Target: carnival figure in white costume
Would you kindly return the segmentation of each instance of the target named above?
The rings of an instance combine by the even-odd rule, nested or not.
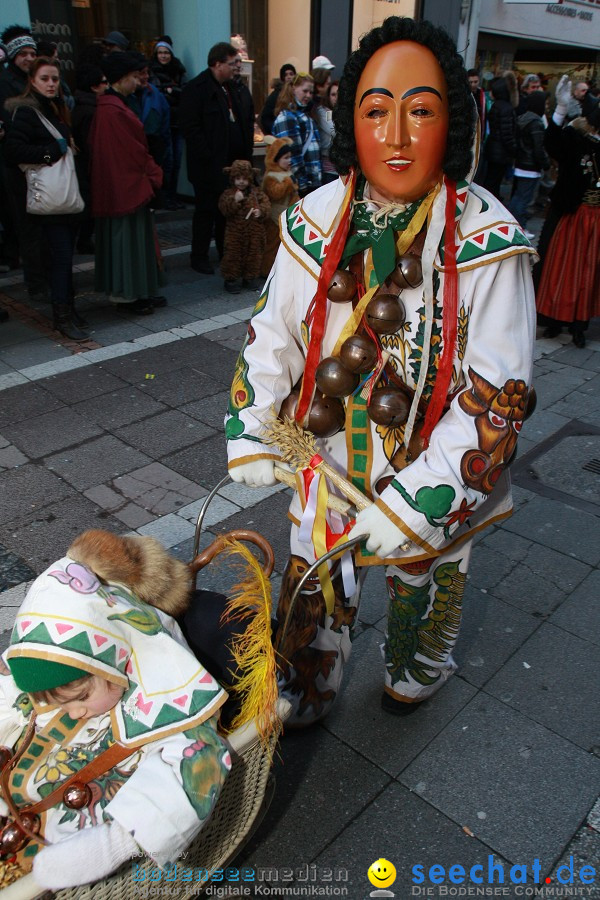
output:
[[[342,562],[332,565],[329,578],[311,582],[298,602],[282,651],[281,688],[293,704],[296,724],[308,724],[323,717],[335,699],[350,646],[364,567],[385,564],[389,594],[383,708],[404,715],[440,688],[456,667],[451,654],[459,632],[462,601],[473,533],[511,514],[509,472],[520,428],[532,406],[530,390],[535,313],[528,257],[534,252],[516,221],[492,195],[469,181],[477,160],[476,117],[463,64],[448,34],[429,23],[393,17],[363,37],[345,66],[335,118],[336,134],[331,154],[342,176],[290,207],[281,219],[282,245],[256,308],[237,365],[226,424],[230,473],[234,480],[251,485],[273,484],[278,449],[264,443],[264,426],[271,409],[294,417],[318,437],[318,453],[375,503],[358,514],[350,536],[368,535],[353,555],[359,583],[355,590]],[[280,622],[298,577],[315,559],[314,543],[305,538],[303,498],[296,494],[291,507],[292,555],[284,577],[278,612]]]

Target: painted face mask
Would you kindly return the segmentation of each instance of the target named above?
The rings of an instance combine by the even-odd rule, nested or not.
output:
[[[355,98],[354,125],[358,157],[361,168],[369,183],[372,198],[380,201],[393,200],[412,202],[422,197],[439,182],[442,176],[442,162],[445,154],[449,119],[446,81],[441,68],[430,50],[412,41],[398,41],[382,47],[371,57],[362,73]]]

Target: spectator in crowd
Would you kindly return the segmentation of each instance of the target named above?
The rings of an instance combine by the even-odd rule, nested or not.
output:
[[[171,167],[165,169],[164,193],[165,197],[165,208],[175,210],[183,208],[184,204],[177,200],[177,189],[183,149],[183,138],[179,124],[179,106],[181,98],[182,88],[186,80],[186,69],[174,53],[172,44],[166,40],[168,36],[164,36],[159,39],[155,47],[151,62],[152,82],[164,95],[170,107]]]
[[[320,137],[318,127],[313,117],[311,108],[314,86],[313,78],[305,73],[298,73],[293,82],[284,86],[279,96],[276,107],[276,116],[272,132],[274,137],[289,137],[292,142],[292,172],[297,182],[300,197],[305,196],[321,184],[322,176],[320,153]]]
[[[272,133],[272,128],[275,117],[275,109],[280,92],[284,85],[292,82],[296,75],[296,68],[290,63],[285,63],[280,70],[279,80],[274,86],[272,91],[268,96],[260,116],[260,121],[261,127],[265,135]]]
[[[82,254],[94,254],[93,240],[94,220],[91,214],[90,157],[88,142],[89,133],[96,110],[97,98],[103,94],[108,86],[108,80],[98,65],[80,65],[76,71],[76,89],[74,93],[74,107],[71,118],[72,133],[77,150],[75,161],[80,191],[86,205],[77,240],[77,251]]]
[[[554,337],[561,333],[563,325],[569,327],[575,347],[585,348],[585,335],[590,319],[600,314],[600,104],[596,104],[587,115],[576,119],[564,127],[571,96],[571,84],[567,76],[563,75],[556,88],[556,107],[545,134],[545,145],[549,155],[558,162],[558,177],[550,196],[551,208],[541,235],[539,249],[540,259],[533,279],[540,282],[535,296],[540,324],[545,325],[544,337]]]
[[[234,74],[230,85],[233,92],[237,94],[238,103],[241,114],[241,124],[244,134],[244,139],[245,145],[250,151],[250,159],[253,153],[254,135],[254,105],[251,93],[242,75],[242,68],[243,60],[239,49],[235,56]]]
[[[60,70],[58,62],[39,56],[31,66],[28,85],[22,95],[6,100],[6,109],[12,117],[12,124],[7,136],[5,149],[7,160],[13,166],[24,164],[54,164],[66,153],[72,142],[68,110],[61,95],[60,82]],[[79,326],[83,322],[75,311],[72,267],[75,239],[79,222],[79,215],[50,214],[36,217],[49,251],[49,271],[54,328],[67,338],[77,341],[88,339]],[[39,116],[48,120],[62,137],[56,139]],[[24,216],[30,215],[24,210]]]
[[[491,93],[493,101],[488,114],[489,132],[484,151],[487,167],[486,174],[483,186],[501,200],[500,187],[507,169],[513,165],[516,152],[516,126],[515,103],[516,81],[513,73],[509,72],[504,76],[500,76],[494,79],[491,84]]]
[[[327,105],[333,110],[337,103],[339,87],[339,80],[333,80],[330,85],[327,92]]]
[[[56,43],[42,40],[37,42],[37,52],[38,56],[42,56],[50,59],[58,63],[60,68],[60,61],[58,53],[58,48]],[[74,99],[69,85],[63,77],[61,72],[61,90],[64,101],[70,111],[72,111],[74,106]]]
[[[467,73],[471,93],[476,106],[480,124],[480,148],[478,165],[473,181],[482,184],[485,178],[486,164],[483,149],[486,137],[487,117],[487,105],[485,92],[480,85],[480,77],[477,69],[470,69]]]
[[[130,43],[128,39],[119,31],[111,31],[106,37],[102,39],[102,44],[106,53],[124,52],[128,51]]]
[[[518,117],[527,111],[527,97],[530,93],[542,90],[542,85],[539,76],[535,74],[527,74],[524,78],[519,92],[519,96],[516,113]]]
[[[528,209],[535,196],[536,190],[542,176],[542,172],[550,168],[550,159],[544,147],[544,137],[545,127],[542,118],[544,114],[546,101],[546,93],[542,91],[534,91],[527,96],[528,110],[517,119],[517,148],[512,196],[507,208],[511,211],[521,226],[525,229],[529,216]],[[526,232],[527,237],[532,238],[534,234]]]
[[[96,220],[95,290],[109,295],[112,302],[135,314],[148,315],[157,307],[166,305],[166,299],[157,295],[157,289],[162,280],[162,271],[149,204],[162,185],[163,173],[150,154],[142,123],[127,105],[126,100],[138,86],[139,56],[125,52],[109,54],[102,65],[110,86],[105,93],[97,98],[97,109],[90,132],[92,212]]]
[[[320,144],[320,153],[322,173],[322,183],[325,184],[335,180],[338,176],[334,166],[329,157],[329,153],[334,133],[334,128],[332,114],[332,109],[328,102],[329,90],[331,83],[330,70],[325,68],[315,69],[311,74],[314,80],[315,92],[313,106],[313,115],[319,128]]]
[[[592,111],[596,101],[594,97],[590,92],[588,84],[582,80],[574,84],[572,88],[572,95],[565,120],[565,124],[581,116],[587,116],[588,112]]]
[[[4,273],[10,271],[11,267],[6,239],[6,228],[10,230],[12,223],[8,211],[8,198],[5,191],[4,184],[2,155],[0,151],[0,237],[1,241],[0,246],[0,272]],[[3,67],[6,56],[6,50],[3,44],[0,43],[0,72]],[[8,314],[4,309],[0,308],[0,322],[5,322],[8,318]],[[2,121],[0,119],[0,147],[5,135]]]
[[[209,51],[206,69],[184,87],[180,103],[179,122],[187,147],[187,159],[188,177],[194,188],[195,200],[192,234],[191,267],[200,274],[214,274],[214,269],[208,257],[213,231],[219,260],[223,254],[225,221],[218,208],[219,197],[229,182],[223,170],[237,159],[252,160],[253,145],[245,128],[238,93],[231,84],[236,67],[237,50],[229,43],[222,42],[213,46]]]
[[[140,68],[138,74],[138,86],[131,98],[131,107],[143,123],[149,150],[155,161],[165,173],[172,168],[172,153],[170,119],[170,108],[165,96],[150,81],[150,71],[148,61],[139,53]]]
[[[10,219],[5,233],[8,246],[4,248],[7,256],[16,265],[20,254],[23,266],[24,279],[30,300],[34,302],[47,302],[49,298],[43,239],[40,223],[25,213],[26,188],[25,177],[19,168],[5,163],[3,176],[5,189],[9,202]],[[4,106],[7,99],[21,95],[27,89],[29,72],[37,56],[37,45],[28,27],[14,25],[6,29],[0,37],[6,47],[8,63],[0,74],[0,115],[6,134],[11,128],[11,117]]]
[[[330,59],[323,55],[317,55],[312,61],[311,70],[321,69],[325,69],[331,72],[335,67],[334,63],[332,63]]]

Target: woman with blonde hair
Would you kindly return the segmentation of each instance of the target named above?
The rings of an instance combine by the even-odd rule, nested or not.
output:
[[[273,136],[279,138],[287,137],[291,140],[292,172],[298,183],[298,191],[302,198],[321,185],[322,173],[320,154],[320,134],[311,110],[314,85],[312,77],[306,73],[298,73],[292,82],[284,85],[279,95],[275,111],[276,116],[272,131]]]

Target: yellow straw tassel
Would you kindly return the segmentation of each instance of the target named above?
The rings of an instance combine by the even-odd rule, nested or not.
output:
[[[233,588],[220,622],[239,621],[248,623],[243,634],[236,638],[231,649],[238,669],[238,675],[234,694],[241,699],[241,710],[231,724],[230,732],[254,720],[262,745],[267,749],[270,736],[278,724],[276,709],[278,694],[276,675],[276,663],[271,634],[271,585],[260,565],[250,550],[238,541],[230,540],[222,552],[228,556],[239,556],[244,578]]]

